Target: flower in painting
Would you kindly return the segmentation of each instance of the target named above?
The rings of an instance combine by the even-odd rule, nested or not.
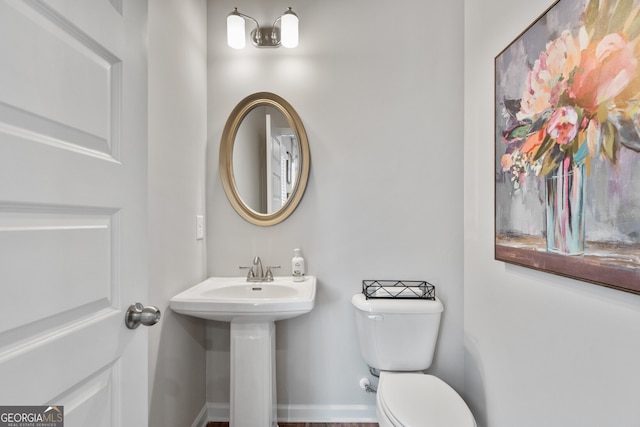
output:
[[[521,101],[521,107],[518,115],[519,119],[536,116],[558,104],[560,96],[566,89],[570,73],[580,62],[580,43],[573,37],[569,31],[564,31],[559,38],[548,43],[545,50],[535,62],[533,68],[528,74],[526,80],[526,86]]]
[[[532,156],[536,155],[537,151],[545,140],[547,135],[547,129],[543,128],[536,132],[529,135],[519,151],[525,155]]]
[[[511,154],[504,154],[501,159],[501,165],[504,171],[505,170],[509,170],[514,164],[513,158]]]
[[[517,151],[510,153],[504,154],[501,159],[501,164],[504,170],[511,170],[511,175],[510,179],[515,187],[513,188],[519,189],[523,179],[526,173],[526,161],[523,155]]]
[[[566,145],[573,141],[578,132],[578,115],[575,109],[570,106],[562,106],[554,111],[549,120],[546,127],[546,133],[560,145]]]
[[[568,95],[575,100],[576,104],[593,113],[621,92],[631,81],[635,74],[637,66],[637,59],[634,55],[634,44],[628,42],[623,34],[616,33],[606,35],[602,40],[591,42],[587,48],[582,52],[580,64],[573,77],[573,83],[568,91]]]

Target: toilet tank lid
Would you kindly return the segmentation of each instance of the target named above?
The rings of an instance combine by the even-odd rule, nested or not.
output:
[[[361,311],[372,313],[385,313],[389,314],[400,313],[405,313],[435,314],[443,312],[443,306],[441,302],[437,297],[433,300],[425,299],[367,299],[362,293],[354,294],[351,300],[354,307]]]

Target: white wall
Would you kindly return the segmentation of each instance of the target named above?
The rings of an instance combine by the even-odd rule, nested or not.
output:
[[[195,218],[198,213],[204,215],[204,156],[206,141],[206,0],[154,0],[149,2],[149,280],[149,304],[157,305],[162,311],[162,321],[149,330],[150,426],[159,427],[191,426],[205,405],[205,331],[204,322],[174,313],[167,307],[169,298],[204,278],[206,270],[206,254],[204,241],[195,241]]]
[[[316,405],[326,417],[350,414],[373,414],[374,397],[361,391],[358,380],[369,372],[359,354],[350,297],[361,290],[362,279],[423,279],[434,283],[445,307],[438,350],[432,370],[461,392],[463,387],[463,112],[463,0],[440,2],[399,1],[384,2],[324,0],[292,4],[300,19],[300,46],[296,49],[259,50],[249,46],[240,52],[226,47],[225,17],[234,7],[268,25],[291,4],[284,1],[239,0],[235,2],[209,1],[209,31],[207,181],[208,275],[241,275],[238,265],[246,265],[258,254],[265,264],[282,264],[281,274],[289,274],[293,248],[302,247],[309,273],[320,278],[316,307],[309,315],[277,323],[278,400],[283,406],[309,412],[297,405]],[[257,91],[271,91],[284,97],[298,111],[308,133],[312,158],[311,173],[305,197],[291,217],[277,226],[262,228],[247,223],[232,210],[221,187],[218,166],[219,141],[224,124],[233,107],[244,97]],[[212,403],[228,403],[228,325],[211,322],[207,334],[207,400]]]
[[[466,0],[465,5],[465,31],[464,212],[465,371],[465,395],[480,425],[493,427],[530,426],[561,427],[638,426],[640,422],[640,406],[638,402],[638,388],[640,384],[640,296],[634,295],[499,262],[493,260],[493,181],[494,149],[493,58],[550,5],[548,0],[487,0],[480,2]]]

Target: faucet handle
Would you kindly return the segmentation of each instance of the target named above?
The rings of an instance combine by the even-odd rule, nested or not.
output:
[[[272,269],[281,268],[281,266],[277,265],[275,266],[267,266],[267,268],[266,277],[267,281],[272,281],[274,280],[273,277]]]
[[[254,277],[255,277],[255,273],[252,266],[239,266],[239,269],[244,269],[248,270],[247,275],[247,279]]]

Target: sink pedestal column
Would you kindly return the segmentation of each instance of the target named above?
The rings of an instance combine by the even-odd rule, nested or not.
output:
[[[273,321],[250,323],[230,322],[230,427],[277,427],[276,414],[275,348],[275,324]]]

